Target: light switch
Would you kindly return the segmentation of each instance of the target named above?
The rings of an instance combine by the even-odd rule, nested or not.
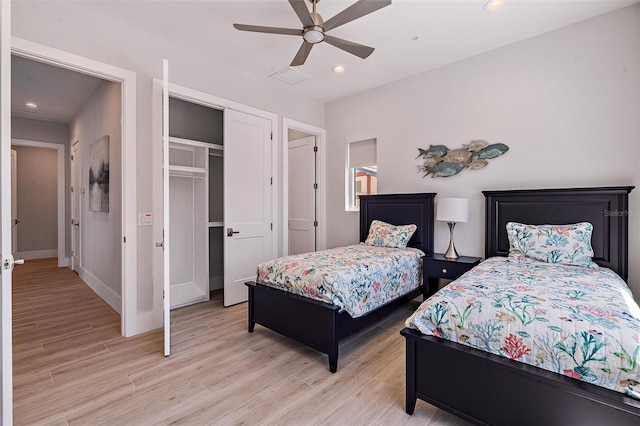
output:
[[[152,213],[138,213],[138,225],[141,226],[151,226],[152,224]]]

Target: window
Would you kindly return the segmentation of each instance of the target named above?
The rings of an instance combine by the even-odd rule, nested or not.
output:
[[[346,146],[347,165],[346,176],[346,211],[355,211],[359,210],[359,196],[365,195],[377,194],[377,163],[376,142],[376,138],[369,138],[364,140],[360,139],[353,142],[348,142]]]

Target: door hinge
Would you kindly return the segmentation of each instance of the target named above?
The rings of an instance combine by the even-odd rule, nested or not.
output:
[[[123,239],[123,242],[126,243],[126,235]]]
[[[273,185],[273,179],[271,176],[270,181],[270,185]]]
[[[74,155],[71,155],[71,159],[73,162],[74,158]]]
[[[271,223],[270,226],[270,230],[273,230],[273,223]]]
[[[316,183],[315,182],[313,186],[316,191],[318,188],[318,184]]]
[[[271,132],[270,135],[270,139],[273,140],[273,132]]]
[[[318,222],[316,219],[314,222],[314,227],[317,227],[318,226]]]
[[[75,192],[74,191],[74,187],[69,188],[71,189],[71,193]]]
[[[314,146],[314,150],[313,148],[314,152],[318,152],[318,146]]]

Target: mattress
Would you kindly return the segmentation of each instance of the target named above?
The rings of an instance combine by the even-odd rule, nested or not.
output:
[[[406,326],[417,330],[426,335],[432,335],[542,368],[553,372],[637,397],[640,393],[640,310],[625,282],[611,270],[604,268],[587,268],[554,264],[531,260],[519,261],[498,257],[488,259],[439,291],[423,303],[406,322]]]
[[[258,282],[306,297],[335,305],[346,311],[354,318],[362,316],[396,298],[411,292],[421,284],[421,258],[425,255],[421,250],[413,248],[390,248],[360,244],[320,251],[284,257],[262,263],[258,267]]]

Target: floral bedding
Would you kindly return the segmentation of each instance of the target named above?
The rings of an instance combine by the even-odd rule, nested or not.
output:
[[[421,257],[425,255],[421,250],[414,248],[396,248],[382,247],[360,244],[279,258],[258,265],[258,279],[261,283],[313,299],[336,305],[345,310],[354,318],[361,316],[382,305],[417,288],[421,282]]]
[[[635,302],[627,285],[611,270],[604,268],[595,269],[547,263],[534,260],[515,261],[504,258],[490,258],[442,289],[422,304],[406,322],[406,326],[418,330],[427,335],[433,335],[611,389],[639,398],[640,392],[640,309]]]

